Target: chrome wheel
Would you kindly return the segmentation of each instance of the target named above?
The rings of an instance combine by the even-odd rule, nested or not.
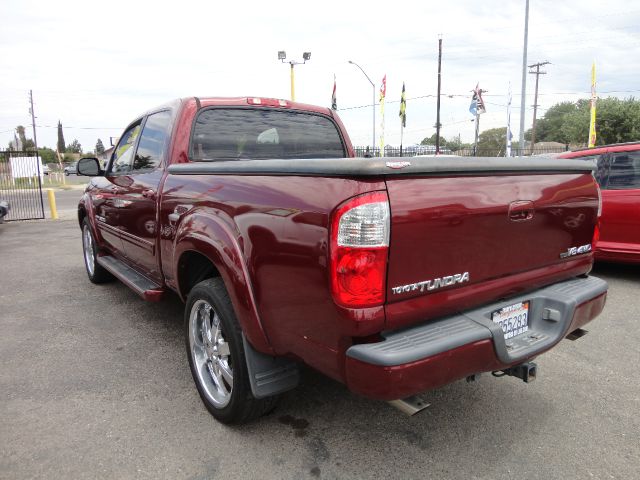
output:
[[[189,346],[192,363],[199,383],[208,400],[219,409],[225,407],[231,399],[233,388],[234,379],[229,346],[225,339],[219,315],[207,301],[200,299],[193,304],[189,314]]]
[[[93,238],[88,225],[85,224],[83,228],[83,244],[84,256],[86,267],[90,276],[93,276],[95,271],[95,258]]]

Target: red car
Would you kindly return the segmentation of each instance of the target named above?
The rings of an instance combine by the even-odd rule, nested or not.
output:
[[[609,145],[569,152],[561,154],[559,158],[570,159],[574,158],[585,159],[592,159],[597,163],[596,178],[601,187],[602,193],[602,215],[600,221],[600,236],[596,245],[595,256],[596,260],[601,260],[634,263],[640,263],[640,142]]]

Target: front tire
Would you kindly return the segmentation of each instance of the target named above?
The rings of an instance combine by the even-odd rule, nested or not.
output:
[[[257,399],[252,395],[242,339],[242,332],[236,318],[227,292],[221,278],[212,278],[198,283],[190,292],[186,302],[185,315],[186,346],[190,369],[199,394],[206,408],[219,421],[226,424],[242,424],[259,417],[273,409],[277,400],[277,396]]]
[[[85,218],[82,224],[82,232],[83,254],[86,269],[89,279],[92,283],[99,284],[107,282],[113,279],[113,276],[96,261],[98,252],[98,249],[88,220]]]

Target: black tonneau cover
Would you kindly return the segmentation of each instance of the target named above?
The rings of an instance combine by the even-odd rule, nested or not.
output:
[[[286,159],[203,161],[170,165],[168,169],[169,173],[177,175],[236,174],[261,175],[293,175],[316,176],[363,176],[404,175],[483,174],[505,172],[539,173],[548,172],[558,173],[563,172],[592,172],[595,168],[595,164],[588,160],[519,157],[510,158],[496,157],[379,157],[375,158],[312,159]]]

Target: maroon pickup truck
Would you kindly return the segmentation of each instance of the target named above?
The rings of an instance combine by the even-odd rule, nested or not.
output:
[[[241,423],[271,410],[280,394],[296,386],[300,361],[343,383],[354,393],[389,401],[410,412],[420,409],[418,393],[487,371],[531,381],[537,373],[533,359],[566,337],[576,338],[585,332],[580,328],[603,311],[607,290],[606,282],[588,275],[593,265],[592,244],[599,214],[600,193],[589,161],[495,158],[355,158],[350,140],[336,113],[326,108],[264,98],[185,98],[149,111],[127,126],[104,172],[96,159],[81,159],[77,173],[93,176],[78,207],[86,269],[93,284],[117,278],[148,301],[157,301],[170,289],[184,299],[186,351],[194,381],[206,408],[223,423]]]

